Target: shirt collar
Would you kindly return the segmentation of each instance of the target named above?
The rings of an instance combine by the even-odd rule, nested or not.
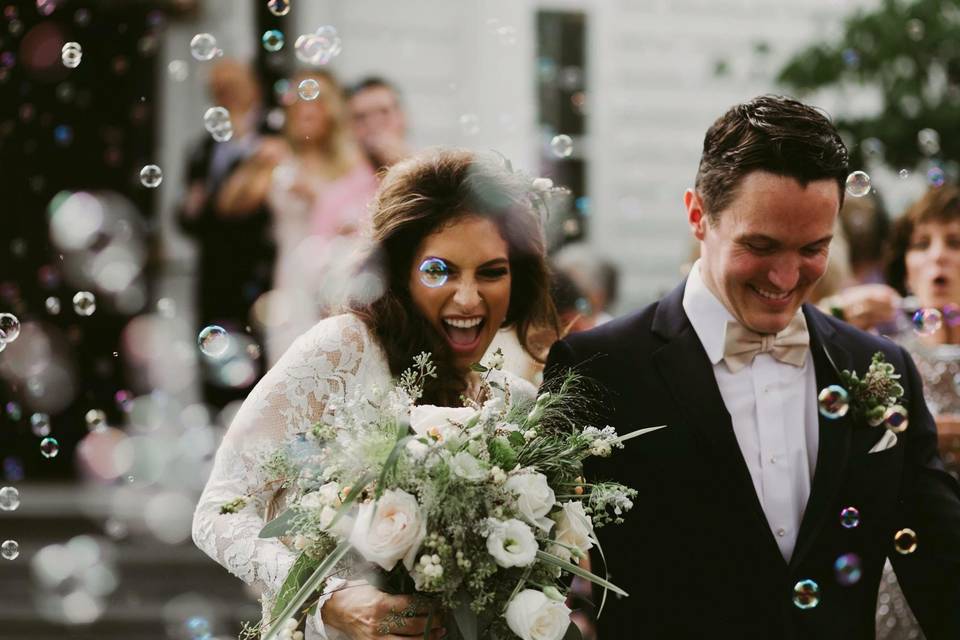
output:
[[[691,269],[685,287],[682,305],[711,363],[716,366],[724,357],[724,344],[727,322],[736,319],[705,284],[700,271],[700,260],[696,261]]]

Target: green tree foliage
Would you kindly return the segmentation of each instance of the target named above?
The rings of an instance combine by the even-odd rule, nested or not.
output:
[[[838,41],[816,43],[794,55],[779,72],[778,82],[802,95],[815,90],[837,86],[867,86],[881,89],[883,102],[880,113],[866,117],[838,117],[836,123],[856,144],[851,144],[851,166],[862,166],[867,156],[883,153],[886,163],[896,168],[943,166],[955,178],[960,152],[960,0],[883,0],[878,8],[859,11],[844,21],[843,33]],[[939,144],[932,142],[927,128],[938,132]]]

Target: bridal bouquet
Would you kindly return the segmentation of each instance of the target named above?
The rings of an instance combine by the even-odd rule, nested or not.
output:
[[[301,637],[294,629],[315,609],[327,581],[359,576],[390,593],[417,594],[424,610],[445,611],[452,635],[467,640],[514,637],[541,640],[575,637],[564,600],[570,576],[579,576],[621,595],[627,594],[608,581],[580,567],[578,563],[597,542],[593,528],[619,522],[632,505],[633,490],[616,483],[589,483],[583,476],[583,461],[590,456],[608,456],[626,440],[652,428],[619,437],[612,428],[577,425],[570,417],[582,403],[576,374],[570,374],[554,393],[543,393],[533,402],[511,404],[510,389],[490,379],[493,366],[473,365],[482,375],[481,403],[469,400],[457,408],[417,405],[425,380],[436,375],[428,354],[422,354],[391,390],[369,390],[333,410],[333,419],[316,425],[265,463],[270,490],[285,489],[288,507],[264,527],[260,537],[281,537],[300,553],[277,596],[270,620],[262,621],[266,639]],[[224,505],[221,512],[230,513],[245,505],[251,494]],[[402,626],[404,612],[397,612],[397,620],[382,623],[387,634]]]

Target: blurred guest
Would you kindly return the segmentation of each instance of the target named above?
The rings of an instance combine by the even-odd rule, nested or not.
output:
[[[291,81],[291,86],[300,88],[286,97],[287,110],[283,136],[263,139],[255,152],[226,182],[218,197],[218,208],[224,216],[244,217],[266,210],[271,215],[273,237],[277,247],[277,258],[274,270],[274,290],[256,309],[257,320],[265,326],[267,364],[275,363],[294,340],[330,311],[331,301],[324,291],[342,276],[342,263],[350,253],[348,237],[353,236],[367,223],[366,207],[376,188],[376,179],[353,139],[347,126],[342,91],[332,75],[323,70],[299,73]]]
[[[891,241],[890,258],[886,270],[889,281],[901,294],[915,296],[917,306],[926,313],[916,325],[896,336],[912,353],[925,382],[925,394],[929,408],[934,415],[955,417],[960,415],[960,397],[954,383],[954,376],[960,373],[960,188],[951,185],[932,188],[895,223]]]
[[[888,280],[902,295],[914,295],[923,321],[907,327],[894,338],[910,351],[922,377],[927,405],[936,420],[941,441],[949,434],[960,435],[960,400],[955,381],[960,373],[960,264],[960,189],[952,185],[930,189],[894,224],[886,273]],[[880,601],[886,603],[878,613],[878,639],[897,640],[923,637],[917,622],[901,591],[888,562],[880,588]],[[949,452],[945,452],[945,460],[950,461]]]
[[[196,303],[198,328],[218,324],[231,332],[241,331],[247,326],[250,307],[260,294],[270,288],[275,251],[269,236],[269,217],[265,211],[250,211],[248,215],[237,216],[227,214],[215,207],[215,194],[239,164],[257,148],[265,128],[262,117],[261,88],[250,66],[235,60],[223,59],[211,68],[208,89],[213,103],[229,110],[233,134],[229,140],[217,142],[208,133],[196,143],[188,158],[186,193],[178,209],[178,221],[181,227],[197,244],[199,268],[197,274]],[[205,401],[221,407],[232,399],[243,397],[245,392],[208,380],[204,388]]]
[[[401,101],[400,93],[394,85],[383,78],[372,76],[360,80],[348,90],[348,104],[353,132],[372,166],[378,171],[391,166],[398,161],[410,155],[412,151],[407,141],[407,120]]]
[[[885,251],[890,230],[890,220],[882,201],[876,191],[872,191],[865,196],[846,199],[840,211],[839,220],[849,251],[849,263],[854,284],[885,284],[884,267]]]
[[[562,271],[577,284],[589,305],[594,324],[601,324],[613,318],[610,311],[616,300],[619,275],[616,266],[599,256],[584,243],[572,243],[564,246],[555,253],[552,260],[556,268]]]

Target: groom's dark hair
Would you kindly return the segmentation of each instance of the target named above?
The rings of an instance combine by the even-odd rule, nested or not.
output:
[[[830,178],[837,182],[842,205],[848,169],[848,152],[837,130],[824,112],[791,98],[773,95],[765,95],[731,108],[712,125],[706,134],[695,184],[709,220],[716,221],[719,213],[734,199],[741,181],[749,173],[759,170],[795,179],[804,186],[813,181]]]

